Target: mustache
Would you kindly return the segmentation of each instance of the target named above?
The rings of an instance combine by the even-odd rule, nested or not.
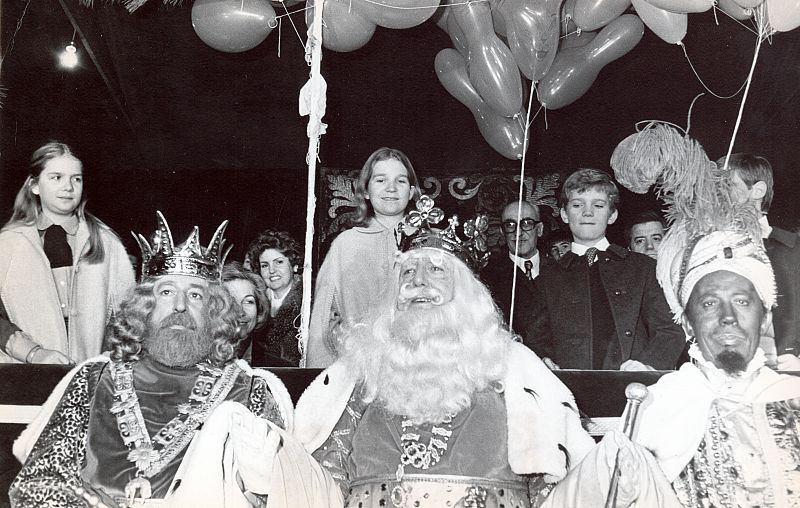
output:
[[[168,328],[172,326],[181,326],[189,330],[197,330],[197,323],[189,313],[184,312],[180,313],[173,313],[164,318],[159,324],[158,329]]]
[[[441,302],[443,297],[438,291],[423,287],[423,288],[416,287],[408,283],[403,283],[400,288],[397,299],[399,303],[404,303],[417,298],[427,298],[437,303]]]

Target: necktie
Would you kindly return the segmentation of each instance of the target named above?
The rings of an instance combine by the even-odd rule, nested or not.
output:
[[[528,260],[524,261],[525,273],[526,275],[529,280],[532,279],[532,269],[533,265],[532,261]]]
[[[43,239],[43,250],[49,261],[51,269],[72,266],[72,252],[67,240],[66,231],[59,225],[54,224],[46,229]]]
[[[598,249],[594,247],[589,247],[591,248],[588,248],[585,254],[587,263],[590,267],[593,265],[596,260]]]

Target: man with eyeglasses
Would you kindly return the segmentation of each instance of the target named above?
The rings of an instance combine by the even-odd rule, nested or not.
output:
[[[490,289],[495,301],[502,311],[506,320],[509,321],[512,299],[512,285],[515,266],[517,270],[516,295],[514,303],[514,317],[512,325],[515,330],[521,332],[527,329],[534,289],[532,282],[538,275],[542,267],[551,264],[552,260],[539,254],[537,247],[537,241],[543,232],[543,224],[540,220],[539,208],[526,201],[513,201],[505,206],[501,215],[501,231],[506,241],[508,251],[492,257],[482,275],[486,284]]]

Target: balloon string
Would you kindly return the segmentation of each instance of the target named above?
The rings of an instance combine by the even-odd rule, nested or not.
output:
[[[291,17],[290,15],[288,18],[297,36],[297,37],[301,44],[305,44],[304,43],[295,23]],[[281,3],[288,16],[289,13],[288,9],[284,1],[281,2]]]
[[[756,39],[756,44],[753,59],[743,95],[734,129],[724,164],[723,169],[727,171],[729,159],[733,149],[735,141],[741,121],[750,86],[759,54],[760,48],[762,41],[761,32]],[[763,11],[766,8],[763,2],[758,8],[757,14],[758,18],[763,20],[765,15]],[[766,31],[766,23],[761,23],[760,27],[760,31]]]
[[[716,20],[718,11],[723,13],[726,16],[747,30],[751,32],[755,35],[759,35],[756,31],[750,27],[734,17],[725,11],[721,9],[714,5],[714,15]],[[716,24],[719,24],[718,19]]]
[[[480,3],[489,2],[489,0],[468,0],[463,2],[453,3],[449,3],[445,5],[439,4],[435,6],[409,7],[389,5],[377,1],[371,0],[361,0],[378,6],[399,10],[427,10],[434,9],[451,7],[476,3]]]
[[[525,176],[526,155],[528,150],[529,133],[531,120],[530,115],[534,95],[536,92],[536,84],[534,81],[530,89],[528,106],[526,114],[525,128],[523,138],[523,147],[520,171],[520,180],[518,194],[517,223],[515,239],[514,255],[518,252],[519,240],[521,229],[521,224],[520,226]],[[509,313],[509,329],[513,331],[513,321],[514,315],[516,290],[518,271],[514,263],[512,276],[511,303]]]
[[[747,79],[743,82],[741,86],[732,94],[728,96],[723,96],[716,93],[711,90],[706,84],[700,76],[692,62],[689,56],[685,45],[681,42],[677,43],[682,49],[684,53],[686,59],[690,67],[700,84],[712,95],[720,99],[729,99],[734,97],[739,94],[742,90],[747,85],[748,81]]]

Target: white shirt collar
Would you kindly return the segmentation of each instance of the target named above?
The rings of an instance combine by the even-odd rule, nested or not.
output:
[[[583,256],[590,247],[594,247],[601,251],[606,251],[610,245],[606,237],[605,236],[594,245],[585,245],[572,242],[571,247],[572,252],[579,256]]]
[[[761,229],[761,235],[762,239],[767,239],[771,233],[773,228],[768,221],[768,215],[764,214],[760,216],[759,222]]]
[[[509,257],[516,266],[520,268],[524,272],[526,272],[525,265],[524,267],[526,261],[532,261],[531,278],[535,278],[538,276],[540,268],[540,257],[537,249],[535,254],[531,257],[526,259],[517,256],[509,251]]]

